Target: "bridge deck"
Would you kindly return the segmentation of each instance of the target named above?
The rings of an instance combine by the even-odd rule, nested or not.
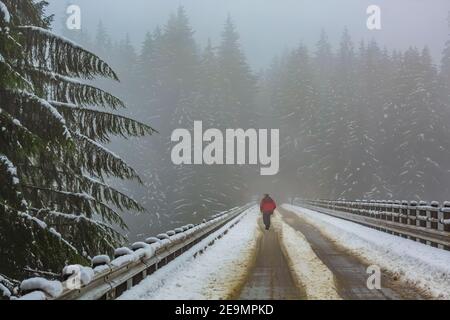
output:
[[[382,272],[382,290],[368,290],[366,283],[368,276],[366,272],[368,265],[364,262],[339,247],[334,243],[320,233],[320,231],[306,222],[297,215],[284,209],[279,209],[285,221],[296,230],[301,232],[307,239],[315,253],[330,270],[334,275],[339,295],[344,299],[349,299],[354,300],[363,299],[367,300],[372,299],[382,300],[399,299],[421,299],[425,298],[418,293],[416,288],[409,287],[390,277],[386,272]]]
[[[258,251],[255,264],[246,283],[243,288],[238,298],[242,300],[273,300],[277,299],[294,300],[300,299],[304,296],[296,286],[281,248],[277,235],[273,228],[266,232],[261,220],[259,224],[263,234],[260,240]]]

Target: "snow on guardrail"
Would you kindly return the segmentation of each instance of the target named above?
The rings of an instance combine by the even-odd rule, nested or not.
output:
[[[152,276],[148,277],[139,284],[126,292],[117,299],[121,300],[175,300],[179,299],[186,300],[203,300],[207,299],[222,300],[233,298],[241,285],[246,278],[256,252],[261,231],[258,224],[259,211],[256,205],[243,214],[230,221],[225,227],[209,235],[193,247],[181,257],[164,268],[156,271]],[[205,251],[205,247],[210,243],[214,244]],[[229,231],[223,236],[224,230]]]
[[[364,201],[358,200],[354,201],[342,200],[312,200],[296,199],[295,203],[308,208],[341,218],[349,220],[396,235],[421,242],[441,249],[450,250],[450,201],[446,201],[441,205],[436,200],[429,203],[424,201],[388,200],[374,201],[376,200]]]
[[[124,247],[115,249],[113,258],[106,255],[100,255],[91,259],[92,267],[73,265],[64,267],[61,281],[38,278],[27,279],[22,282],[19,289],[21,296],[17,299],[29,300],[76,299],[86,299],[90,300],[103,299],[113,299],[140,282],[146,277],[154,272],[197,244],[203,239],[249,209],[254,204],[248,204],[242,207],[236,207],[229,211],[214,215],[210,220],[205,220],[198,225],[190,224],[159,234],[155,237],[149,237],[143,242],[135,242],[128,248]],[[11,297],[12,300],[18,297]]]

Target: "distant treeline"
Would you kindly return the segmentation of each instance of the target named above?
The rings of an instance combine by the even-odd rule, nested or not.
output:
[[[130,108],[135,117],[145,122],[150,122],[161,133],[149,139],[139,139],[137,148],[131,143],[116,142],[115,148],[140,172],[146,187],[141,188],[131,184],[125,185],[144,206],[157,223],[153,230],[148,223],[137,227],[143,234],[185,222],[195,222],[216,212],[226,210],[248,199],[248,188],[241,167],[174,166],[170,157],[172,144],[169,137],[175,128],[192,128],[195,120],[202,120],[205,128],[223,128],[255,127],[260,120],[255,115],[255,101],[257,94],[257,79],[252,73],[239,43],[239,36],[231,18],[226,19],[220,43],[216,46],[210,42],[203,49],[196,42],[186,14],[182,7],[177,12],[170,16],[166,24],[147,34],[139,51],[131,45],[130,37],[118,42],[113,42],[101,22],[94,36],[89,36],[87,32],[65,32],[65,36],[83,44],[105,58],[118,72],[121,82],[120,86],[106,82],[101,85],[121,96]]]
[[[435,66],[427,49],[410,48],[404,52],[396,51],[391,52],[374,42],[354,44],[345,30],[338,49],[333,51],[324,32],[311,54],[303,45],[275,62],[263,82],[274,115],[282,129],[285,162],[281,166],[284,171],[283,182],[292,180],[302,195],[315,198],[378,199],[401,199],[445,200],[449,198],[450,170],[450,40],[446,45],[440,68]]]
[[[428,49],[411,48],[403,52],[389,50],[372,41],[355,43],[345,29],[338,48],[332,48],[324,31],[314,48],[301,45],[277,58],[268,69],[257,74],[250,69],[240,45],[239,35],[230,17],[226,22],[221,40],[217,45],[210,42],[203,49],[196,41],[185,11],[181,7],[163,26],[148,34],[141,48],[135,49],[128,37],[118,42],[113,42],[101,22],[96,33],[89,38],[88,33],[66,34],[110,60],[121,76],[122,84],[117,90],[142,120],[158,117],[156,125],[162,135],[141,146],[141,152],[131,162],[144,172],[146,191],[134,191],[150,212],[156,212],[161,221],[177,223],[191,219],[193,213],[205,214],[228,207],[264,190],[290,196],[317,198],[383,198],[442,200],[447,199],[450,185],[450,40],[446,45],[440,65],[432,61]],[[175,127],[191,128],[194,120],[202,120],[206,126],[219,128],[256,127],[281,128],[282,149],[281,172],[275,179],[259,178],[256,170],[246,167],[229,168],[205,167],[176,167],[170,164],[170,134]],[[132,150],[122,143],[118,149]]]

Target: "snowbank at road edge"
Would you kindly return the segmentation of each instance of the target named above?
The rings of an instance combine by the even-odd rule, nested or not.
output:
[[[435,298],[442,299],[450,299],[450,252],[396,236],[347,221],[307,209],[290,205],[283,205],[286,209],[295,213],[317,228],[326,236],[335,241],[342,247],[347,249],[353,254],[361,257],[370,263],[375,264],[399,277],[403,281],[422,289]]]
[[[256,250],[260,232],[257,222],[258,218],[258,207],[250,208],[241,221],[224,236],[218,240],[202,254],[194,258],[194,253],[203,248],[219,234],[220,230],[209,236],[191,249],[141,282],[140,284],[123,294],[119,299],[124,300],[197,300],[210,299],[221,300],[230,298],[235,294],[234,290],[245,280]]]
[[[301,286],[306,292],[307,300],[337,300],[341,299],[337,292],[333,274],[321,260],[315,254],[307,240],[301,232],[295,230],[280,218],[279,213],[273,216],[273,224],[279,236],[281,245],[287,256],[287,260],[297,284]]]

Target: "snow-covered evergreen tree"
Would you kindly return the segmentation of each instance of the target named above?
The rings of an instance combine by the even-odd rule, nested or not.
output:
[[[412,48],[405,53],[398,83],[399,87],[402,91],[402,101],[400,105],[400,115],[402,119],[398,132],[400,143],[395,150],[395,154],[399,171],[395,178],[397,190],[395,194],[401,194],[405,197],[418,199],[431,198],[438,189],[446,185],[445,181],[448,181],[448,166],[445,159],[449,158],[450,146],[447,137],[445,120],[438,103],[437,88],[437,71],[432,64],[429,52],[426,48],[421,52]]]
[[[111,177],[140,180],[136,173],[125,161],[102,145],[110,140],[110,136],[140,136],[153,133],[153,129],[146,125],[104,109],[116,109],[124,107],[123,102],[114,96],[87,83],[98,76],[118,80],[113,70],[100,58],[71,41],[57,36],[48,30],[51,20],[44,15],[46,1],[18,0],[1,0],[0,5],[0,116],[0,194],[0,272],[14,278],[23,278],[30,270],[59,272],[65,263],[84,262],[89,256],[108,252],[123,241],[123,237],[116,228],[126,228],[119,210],[126,209],[139,211],[143,209],[136,201],[107,184],[105,178]]]
[[[318,93],[317,100],[318,98],[319,130],[317,153],[317,162],[314,169],[316,170],[319,176],[316,182],[318,190],[318,195],[323,198],[329,198],[330,182],[333,182],[336,174],[334,170],[334,155],[332,151],[334,146],[328,139],[332,136],[334,128],[335,120],[333,80],[333,71],[335,67],[335,58],[326,32],[322,30],[319,41],[317,42],[315,54],[313,62],[315,81]]]
[[[219,71],[219,78],[221,90],[220,101],[221,99],[222,121],[222,126],[226,126],[229,128],[236,128],[240,127],[245,128],[253,127],[251,123],[255,124],[255,118],[254,99],[256,91],[256,80],[249,67],[239,41],[240,37],[233,22],[231,15],[227,17],[220,45],[218,49]]]
[[[442,56],[440,68],[440,93],[443,104],[447,104],[447,109],[450,109],[450,11],[447,18],[448,26],[448,38],[446,42]]]
[[[107,32],[107,30],[104,25],[102,21],[100,20],[97,26],[97,28],[95,38],[95,42],[94,44],[96,52],[100,55],[105,56],[110,55],[112,52],[112,41]]]
[[[380,169],[380,164],[376,152],[377,142],[379,138],[377,127],[383,107],[383,94],[382,90],[383,80],[382,58],[381,51],[375,42],[371,41],[367,46],[363,43],[360,44],[356,65],[357,74],[355,74],[356,80],[356,92],[355,101],[352,105],[352,110],[347,116],[348,127],[350,128],[350,139],[347,145],[346,154],[350,155],[348,170],[350,173],[344,184],[346,185],[346,191],[343,197],[352,199],[359,198],[377,199],[384,198],[387,192],[386,185]]]
[[[280,80],[274,101],[276,102],[272,116],[276,118],[280,129],[281,138],[281,153],[282,157],[281,166],[281,173],[282,180],[295,189],[299,190],[310,182],[316,181],[317,176],[314,166],[317,159],[319,133],[318,128],[319,123],[318,119],[319,113],[317,91],[314,82],[314,77],[312,63],[307,48],[302,45],[287,57]],[[312,187],[307,192],[313,192]]]
[[[221,91],[219,77],[219,65],[217,53],[210,39],[209,39],[201,57],[199,68],[198,93],[196,99],[195,106],[203,116],[202,119],[205,125],[212,128],[217,128],[222,126],[221,119],[224,117],[220,116],[222,112],[220,104],[220,99]]]
[[[356,94],[355,90],[357,81],[356,76],[356,57],[353,43],[347,29],[345,29],[341,39],[340,46],[336,58],[336,62],[334,72],[332,79],[333,86],[332,88],[334,105],[328,130],[326,140],[329,146],[328,153],[333,156],[328,158],[328,162],[324,166],[331,169],[332,175],[332,179],[325,182],[330,187],[329,197],[334,198],[344,197],[347,192],[351,187],[352,168],[350,162],[352,155],[348,153],[349,145],[354,137],[354,129],[351,117],[356,100]]]

